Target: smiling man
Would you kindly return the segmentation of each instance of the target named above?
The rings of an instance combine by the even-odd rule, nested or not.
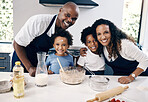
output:
[[[58,15],[42,14],[33,16],[28,19],[28,20],[20,30],[15,37],[13,45],[15,50],[13,54],[12,61],[12,69],[16,60],[17,61],[19,60],[22,62],[25,69],[25,72],[30,72],[28,73],[32,76],[35,76],[36,69],[37,63],[37,57],[36,53],[40,51],[48,52],[49,49],[52,48],[51,39],[51,35],[55,33],[58,29],[66,29],[73,25],[76,21],[78,17],[79,13],[79,9],[77,5],[75,3],[71,2],[67,2],[62,8],[60,8]]]

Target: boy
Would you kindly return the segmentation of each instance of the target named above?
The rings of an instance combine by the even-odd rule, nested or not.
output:
[[[59,71],[60,67],[58,62],[57,59],[58,58],[62,66],[62,67],[73,66],[73,58],[70,54],[66,53],[66,52],[70,45],[72,45],[72,35],[67,31],[60,29],[62,30],[57,31],[51,38],[51,43],[53,44],[53,48],[54,47],[56,52],[51,54],[47,57],[46,63],[47,67],[50,66],[48,73],[51,74],[56,73],[54,74],[59,74]]]
[[[86,56],[82,57],[83,56],[80,56],[77,63],[79,67],[83,67],[83,66],[88,68],[88,69],[92,71],[97,75],[103,75],[104,73],[105,68],[105,64],[103,56],[99,56],[98,53],[97,48],[98,50],[98,43],[94,38],[92,32],[92,28],[90,27],[88,27],[84,29],[81,34],[82,34],[81,37],[81,42],[85,44],[87,47]],[[87,70],[86,73],[88,75],[90,74]]]

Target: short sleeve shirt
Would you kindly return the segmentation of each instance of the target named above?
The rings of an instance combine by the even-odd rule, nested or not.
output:
[[[39,36],[44,33],[47,28],[49,25],[51,21],[54,16],[55,15],[45,14],[40,14],[38,15],[37,15],[30,17],[24,25],[17,34],[14,39],[18,44],[25,47],[30,44],[30,43],[34,38]],[[57,17],[56,18],[53,24],[50,29],[47,33],[49,37],[53,34],[54,34],[55,30],[55,25]]]
[[[103,55],[101,55],[101,57],[98,55],[93,53],[88,49],[86,53],[87,53],[86,56],[82,57],[81,55],[79,58],[77,64],[81,66],[85,66],[91,70],[92,71],[101,71],[105,70],[105,63]]]

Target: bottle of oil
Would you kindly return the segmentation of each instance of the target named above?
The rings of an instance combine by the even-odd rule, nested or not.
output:
[[[20,61],[16,61],[15,64],[14,68],[13,69],[13,89],[14,97],[19,98],[23,97],[24,95],[24,69],[21,65],[21,62]]]

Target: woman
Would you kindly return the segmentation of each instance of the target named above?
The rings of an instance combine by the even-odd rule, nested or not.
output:
[[[148,71],[146,70],[148,66],[148,57],[138,48],[134,42],[134,40],[128,36],[114,25],[111,21],[103,19],[98,19],[100,20],[96,20],[92,26],[94,33],[94,37],[98,40],[99,48],[98,46],[99,55],[103,54],[105,59],[105,62],[113,69],[114,73],[114,75],[127,75],[129,76],[124,76],[119,78],[118,81],[123,84],[126,84],[131,82],[139,75],[148,75]]]

